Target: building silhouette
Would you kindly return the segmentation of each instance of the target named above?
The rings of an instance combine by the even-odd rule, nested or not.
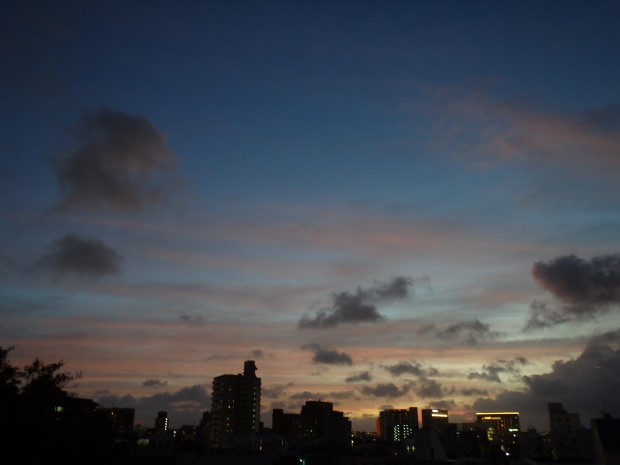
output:
[[[155,420],[155,429],[157,433],[165,433],[168,429],[169,424],[168,421],[168,416],[166,411],[159,411]]]
[[[284,413],[283,409],[273,409],[272,420],[272,426],[273,432],[280,435],[286,439],[292,447],[304,446],[309,447],[324,447],[336,449],[350,448],[351,439],[351,421],[341,412],[333,410],[333,403],[308,400],[302,408],[300,414],[290,413]]]
[[[377,423],[377,436],[386,441],[393,442],[400,442],[411,437],[419,428],[418,410],[417,407],[411,407],[408,409],[387,409],[380,412]]]
[[[421,409],[422,421],[422,425],[424,429],[430,430],[434,430],[440,432],[444,431],[448,426],[448,411],[444,409]]]
[[[121,433],[128,433],[133,431],[134,428],[135,408],[118,408],[114,407],[112,408],[101,408],[98,410],[109,422],[115,431]]]
[[[554,459],[574,458],[579,456],[577,448],[577,436],[579,431],[583,428],[581,422],[579,413],[570,413],[565,410],[562,403],[548,403],[549,423],[552,448],[552,454]]]
[[[252,359],[244,362],[244,373],[234,375],[230,374],[221,375],[214,378],[212,388],[211,421],[211,444],[217,448],[223,448],[234,436],[243,435],[252,435],[260,432],[261,379],[256,376],[257,367]]]
[[[620,461],[620,419],[616,418],[612,418],[610,414],[604,414],[604,417],[600,419],[592,419],[591,423],[594,445],[594,450],[597,464],[604,465],[617,465]]]

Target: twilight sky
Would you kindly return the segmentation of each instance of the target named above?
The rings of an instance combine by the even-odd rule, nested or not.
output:
[[[136,417],[152,427],[157,409],[168,410],[173,427],[196,422],[209,406],[212,377],[242,371],[244,359],[255,359],[263,385],[263,421],[270,426],[272,407],[298,412],[308,397],[332,402],[352,419],[354,429],[373,430],[378,410],[414,406],[448,408],[451,422],[470,421],[475,410],[520,410],[523,425],[547,430],[546,402],[563,402],[566,410],[579,412],[586,425],[604,409],[620,416],[620,62],[619,2],[367,1],[44,2],[11,0],[2,10],[0,46],[0,346],[15,345],[13,363],[65,360],[68,371],[83,371],[83,377],[69,390],[109,407],[137,407]]]

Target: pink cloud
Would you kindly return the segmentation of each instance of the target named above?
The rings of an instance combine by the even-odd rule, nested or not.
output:
[[[436,94],[435,109],[437,117],[434,129],[437,133],[437,147],[450,150],[473,159],[477,163],[486,164],[515,159],[561,168],[573,174],[583,174],[584,169],[600,174],[620,167],[618,152],[620,145],[620,105],[614,105],[582,113],[558,110],[554,111],[542,109],[531,102],[513,100],[505,102],[494,100],[480,92],[457,96],[452,90]]]

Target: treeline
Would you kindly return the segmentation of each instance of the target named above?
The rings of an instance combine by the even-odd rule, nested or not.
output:
[[[95,401],[71,397],[64,388],[67,384],[80,377],[82,373],[72,374],[63,370],[64,362],[45,363],[37,358],[31,363],[22,367],[13,365],[8,359],[14,347],[0,347],[0,449],[0,463],[8,463],[6,459],[10,458],[18,463],[82,463],[95,464],[122,463],[127,455],[127,447],[118,437],[108,419],[97,411]]]

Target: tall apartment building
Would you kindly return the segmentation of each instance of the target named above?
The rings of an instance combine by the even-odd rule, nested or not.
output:
[[[421,413],[422,417],[422,425],[424,429],[430,430],[434,430],[439,432],[443,432],[448,426],[448,411],[444,409],[422,409]]]
[[[222,447],[227,436],[260,433],[260,413],[261,379],[256,376],[257,367],[252,359],[244,362],[244,373],[234,375],[230,374],[221,375],[214,378],[212,388],[211,419],[211,440],[214,447]]]
[[[570,413],[565,410],[562,403],[548,403],[548,409],[550,424],[550,433],[552,445],[552,453],[555,460],[582,458],[588,455],[587,446],[583,437],[591,436],[591,432],[585,429],[581,422],[579,413]]]
[[[389,409],[381,411],[377,422],[377,436],[386,441],[395,442],[400,442],[412,436],[415,431],[419,429],[418,411],[417,407],[411,407],[408,409]]]
[[[168,429],[168,416],[166,411],[159,411],[155,420],[155,430],[159,433],[165,433]]]

